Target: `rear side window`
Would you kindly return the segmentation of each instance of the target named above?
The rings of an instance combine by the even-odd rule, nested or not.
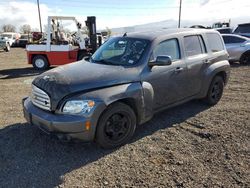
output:
[[[157,45],[153,51],[153,57],[151,57],[151,59],[155,59],[158,56],[163,55],[170,56],[173,62],[174,61],[180,59],[180,55],[179,44],[177,39],[169,39],[171,40],[167,40],[162,42]]]
[[[216,33],[207,33],[206,35],[208,40],[208,44],[212,52],[218,52],[224,50],[224,48],[223,41],[222,41],[220,36]]]
[[[230,36],[223,36],[223,41],[224,39],[225,44],[236,43],[242,43],[246,41],[246,40],[243,39],[238,37]]]
[[[186,54],[188,57],[197,55],[202,54],[205,52],[205,47],[203,41],[201,37],[196,35],[192,35],[194,36],[188,36],[184,37],[184,46]]]

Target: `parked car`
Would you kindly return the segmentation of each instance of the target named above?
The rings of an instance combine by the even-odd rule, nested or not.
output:
[[[32,84],[32,95],[23,99],[24,116],[29,123],[37,126],[45,132],[57,135],[61,139],[69,140],[75,138],[85,141],[95,141],[104,148],[116,147],[124,144],[133,136],[136,126],[150,120],[156,112],[169,108],[194,99],[204,99],[208,104],[213,105],[217,104],[222,96],[224,87],[228,80],[230,72],[230,66],[227,59],[228,55],[221,36],[217,31],[201,29],[171,29],[159,31],[125,34],[122,36],[112,37],[97,50],[88,61],[84,60],[56,68],[46,72],[35,78]]]
[[[241,36],[232,34],[222,34],[223,39],[227,50],[229,54],[229,59],[231,62],[235,62],[238,61],[242,64],[250,64],[250,39],[246,37]]]
[[[15,46],[16,42],[16,41],[18,38],[18,34],[16,33],[9,32],[5,32],[1,34],[0,37],[0,49],[2,49],[8,52],[9,50],[10,52],[10,47],[13,46]]]
[[[32,36],[28,34],[22,34],[20,38],[18,43],[19,47],[26,47],[26,44],[30,43],[32,40]]]
[[[231,34],[232,32],[232,28],[228,27],[225,27],[221,28],[216,28],[215,31],[216,29],[219,33],[224,34]]]
[[[4,36],[0,35],[0,49],[5,51],[8,52],[10,51],[10,45],[11,47],[10,42],[6,36]]]
[[[235,29],[233,33],[236,34],[244,36],[250,38],[250,23],[245,23],[243,24],[239,24],[236,29]]]
[[[202,29],[206,29],[206,27],[202,25],[194,25],[189,28],[194,28],[199,29],[197,28]]]

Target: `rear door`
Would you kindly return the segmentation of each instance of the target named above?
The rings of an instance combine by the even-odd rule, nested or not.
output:
[[[201,89],[201,87],[203,76],[203,69],[204,63],[208,57],[206,48],[204,42],[204,41],[201,35],[191,35],[189,36],[185,36],[183,40],[184,51],[186,56],[185,61],[187,65],[187,73],[185,89],[185,97],[190,97],[199,93]]]

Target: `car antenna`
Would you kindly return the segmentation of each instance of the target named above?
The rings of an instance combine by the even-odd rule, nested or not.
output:
[[[123,35],[123,37],[126,37],[127,36],[127,32],[126,31]]]

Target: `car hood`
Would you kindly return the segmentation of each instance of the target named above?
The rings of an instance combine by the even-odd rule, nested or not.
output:
[[[80,92],[86,92],[93,89],[101,88],[116,85],[132,82],[139,81],[139,69],[135,67],[128,68],[121,66],[107,65],[92,63],[83,60],[78,62],[77,62],[55,68],[42,74],[34,79],[33,84],[47,93],[48,93],[51,99],[51,107],[54,111],[59,103],[65,96]]]

